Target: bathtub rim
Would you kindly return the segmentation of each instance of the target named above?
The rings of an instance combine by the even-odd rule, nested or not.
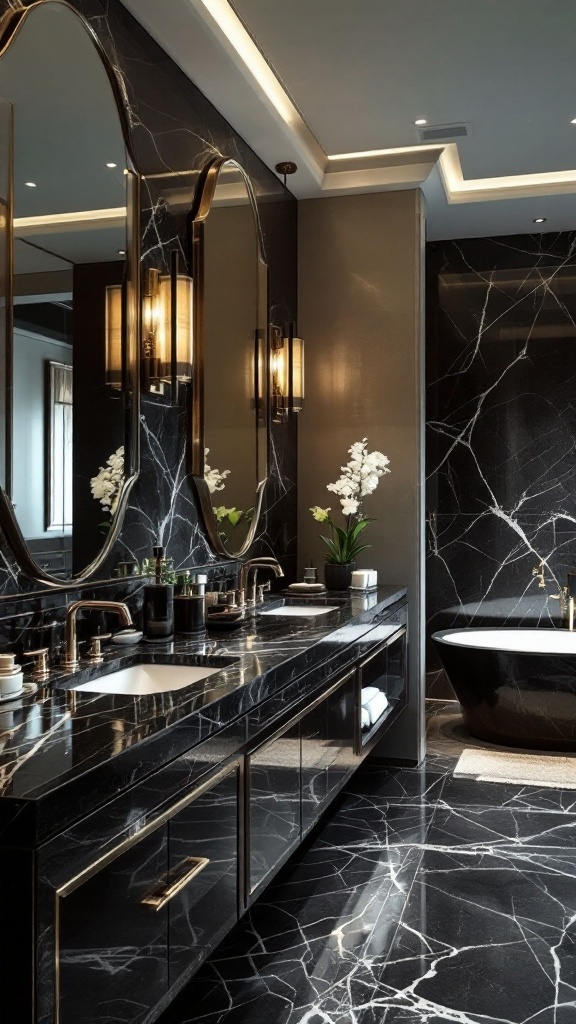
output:
[[[478,627],[470,626],[438,630],[431,635],[431,639],[438,643],[442,643],[453,650],[467,650],[477,652],[484,652],[496,654],[506,654],[518,656],[563,657],[576,656],[576,630],[574,633],[575,651],[533,650],[519,650],[513,647],[501,647],[481,646],[450,641],[445,638],[453,634],[470,632],[471,633],[500,633],[504,631],[518,633],[542,633],[553,632],[557,634],[571,634],[567,628],[544,627],[539,629],[534,627],[488,626]]]

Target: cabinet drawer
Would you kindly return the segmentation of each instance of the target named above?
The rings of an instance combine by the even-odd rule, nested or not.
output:
[[[154,819],[56,890],[55,996],[56,1008],[55,1024],[102,1024],[102,1019],[140,1024],[180,977],[190,974],[236,919],[238,904],[237,874],[239,765],[237,761],[178,799]]]
[[[165,825],[145,838],[70,892],[58,895],[56,986],[57,1024],[101,1024],[103,1019],[128,1021],[137,1024],[145,1018],[149,1010],[168,989],[167,906],[155,915],[142,901],[160,876],[166,881],[167,829]]]
[[[249,756],[247,813],[250,837],[248,863],[249,876],[248,889],[251,894],[300,841],[300,723],[296,722],[278,733],[261,747]]]
[[[237,870],[238,830],[238,773],[233,771],[168,822],[169,855],[168,890],[181,886],[169,903],[169,984],[170,988],[183,974],[195,968],[210,948],[217,943],[237,916],[238,902]]]
[[[301,769],[302,833],[306,833],[313,826],[324,809],[350,773],[358,766],[353,754],[355,695],[355,671],[353,670],[341,682],[338,688],[301,719],[301,742],[302,746]]]

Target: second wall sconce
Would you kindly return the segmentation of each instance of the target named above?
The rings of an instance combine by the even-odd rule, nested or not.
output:
[[[143,302],[142,331],[142,389],[163,393],[163,383],[180,381],[188,383],[192,380],[193,366],[193,291],[192,280],[188,275],[179,272],[178,254],[175,250],[171,255],[171,269],[169,275],[163,275],[153,267],[148,270]]]
[[[193,371],[193,293],[192,278],[179,271],[178,252],[171,253],[170,273],[165,275],[153,267],[147,270],[142,305],[141,372],[141,390],[163,395],[166,382],[175,385],[177,381],[190,383]],[[123,375],[122,364],[123,313],[122,286],[115,285],[106,287],[106,382],[114,388],[121,388]]]
[[[271,339],[272,395],[273,415],[275,420],[280,419],[286,412],[300,412],[304,405],[304,340],[294,335],[294,324],[291,322],[287,337],[283,337],[279,328],[273,327]]]

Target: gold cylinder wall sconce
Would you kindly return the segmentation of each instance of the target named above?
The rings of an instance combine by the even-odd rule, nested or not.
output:
[[[294,412],[299,412],[303,409],[305,392],[304,351],[304,340],[300,338],[290,335],[288,340],[289,344],[289,407]]]
[[[174,377],[179,381],[187,383],[191,381],[193,370],[193,294],[192,279],[186,274],[177,273],[160,277],[159,286],[159,296],[160,320],[159,331],[162,336],[160,374],[166,381]]]
[[[163,275],[154,268],[148,270],[143,303],[142,330],[142,389],[150,392],[164,394],[164,384],[172,384],[174,391],[178,382],[189,383],[193,378],[193,280],[186,274],[179,272],[178,252],[171,253],[170,274]]]
[[[273,418],[277,422],[288,412],[300,412],[304,404],[304,340],[294,336],[294,325],[291,323],[287,337],[283,337],[279,328],[273,326],[271,337],[271,366]]]
[[[114,389],[121,389],[122,385],[123,367],[122,349],[123,297],[122,285],[108,285],[105,291],[105,349],[106,383]]]

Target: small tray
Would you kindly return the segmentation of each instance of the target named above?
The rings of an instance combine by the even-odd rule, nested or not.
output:
[[[307,586],[304,590],[304,586],[301,590],[299,587],[293,588],[285,588],[279,593],[289,596],[298,596],[299,598],[306,597],[314,598],[316,597],[325,595],[327,591],[325,586],[318,584],[313,587]]]
[[[214,615],[206,615],[206,630],[232,630],[240,628],[244,624],[246,620],[245,614],[229,614],[222,613]]]
[[[377,591],[378,587],[378,584],[372,586],[366,587],[361,587],[349,586],[349,590],[360,593],[369,593]]]

